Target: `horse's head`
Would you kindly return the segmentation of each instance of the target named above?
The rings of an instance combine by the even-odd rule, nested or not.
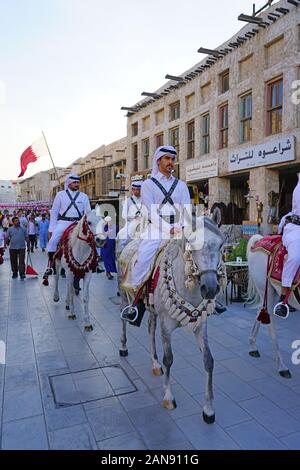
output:
[[[106,237],[104,232],[104,228],[105,222],[104,222],[102,217],[96,214],[96,210],[92,210],[85,215],[87,224],[94,237],[97,247],[101,247],[102,246],[104,242]]]
[[[190,246],[193,260],[198,269],[198,273],[201,295],[204,299],[214,299],[220,290],[218,279],[218,269],[222,249],[223,237],[216,223],[215,218],[211,219],[203,216],[194,218],[192,225],[194,230],[189,232],[187,238]]]

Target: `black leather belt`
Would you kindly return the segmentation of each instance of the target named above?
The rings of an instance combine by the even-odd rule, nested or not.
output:
[[[78,221],[82,218],[76,217],[67,217],[59,215],[58,218],[58,220],[69,221],[71,222]]]
[[[288,223],[292,223],[296,225],[300,225],[300,217],[297,215],[293,214],[291,215],[286,217],[286,222]]]

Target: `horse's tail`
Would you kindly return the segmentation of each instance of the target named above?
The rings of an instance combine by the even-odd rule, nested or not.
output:
[[[248,263],[248,274],[249,272],[248,281],[248,285],[246,303],[254,308],[258,306],[260,304],[261,300],[260,292],[257,289],[252,276],[251,274],[251,270],[249,265]],[[248,242],[247,249],[247,259],[249,264],[249,254],[251,253],[252,248],[255,244],[256,242],[262,238],[263,238],[261,235],[257,234],[253,236],[252,236]]]

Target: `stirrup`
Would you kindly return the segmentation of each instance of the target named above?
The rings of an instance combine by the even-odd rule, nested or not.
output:
[[[276,304],[273,310],[273,314],[283,319],[287,319],[289,315],[290,312],[289,305],[282,302],[278,302],[280,303]]]
[[[131,322],[135,322],[137,320],[139,313],[137,306],[129,305],[128,304],[121,312],[120,317],[123,321],[124,320]]]

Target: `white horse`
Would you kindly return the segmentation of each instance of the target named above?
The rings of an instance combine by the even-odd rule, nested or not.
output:
[[[82,217],[71,233],[65,245],[62,258],[55,261],[56,266],[55,289],[53,299],[55,303],[60,300],[58,287],[60,271],[60,267],[65,268],[67,285],[66,310],[70,311],[68,318],[75,321],[76,317],[74,306],[74,295],[80,294],[74,287],[74,270],[81,279],[83,276],[83,296],[84,318],[85,331],[92,331],[93,327],[91,321],[89,311],[89,289],[92,273],[92,269],[96,267],[97,259],[96,246],[101,247],[105,240],[104,229],[105,220],[98,214],[100,209],[96,208]]]
[[[254,235],[248,242],[247,250],[248,266],[249,272],[248,291],[247,295],[248,299],[248,303],[254,307],[258,307],[258,312],[262,309],[265,293],[268,262],[268,256],[263,250],[252,251],[252,248],[258,240],[264,238],[260,235]],[[270,318],[270,322],[268,328],[272,341],[275,352],[278,369],[280,375],[285,378],[291,378],[291,373],[284,363],[279,347],[273,316],[273,310],[279,299],[281,292],[281,285],[269,280],[268,285],[267,305]],[[261,322],[256,319],[253,326],[250,338],[250,345],[249,354],[253,357],[259,358],[260,354],[257,347],[256,340],[260,328]],[[299,305],[292,293],[288,304],[298,309]]]
[[[164,391],[163,406],[168,409],[173,409],[177,406],[171,390],[170,377],[170,372],[173,361],[171,338],[172,332],[179,327],[186,326],[189,330],[194,332],[197,343],[203,355],[204,366],[206,374],[206,384],[205,403],[203,409],[203,418],[206,423],[214,423],[215,415],[213,404],[213,390],[212,386],[214,361],[208,344],[207,327],[207,315],[214,313],[214,300],[219,291],[219,282],[218,271],[223,238],[216,224],[207,217],[198,217],[196,221],[196,227],[201,226],[203,238],[202,244],[197,243],[195,232],[188,239],[171,241],[167,246],[162,256],[155,265],[154,272],[158,267],[160,271],[158,283],[154,293],[152,306],[146,306],[150,314],[148,326],[150,338],[150,350],[153,375],[164,375]],[[157,316],[160,320],[161,334],[164,354],[163,359],[164,371],[159,363],[156,350],[155,335]],[[126,331],[127,321],[122,320],[120,355],[125,358],[128,354]],[[128,304],[126,293],[121,289],[122,309]],[[189,244],[183,248],[184,242]]]

